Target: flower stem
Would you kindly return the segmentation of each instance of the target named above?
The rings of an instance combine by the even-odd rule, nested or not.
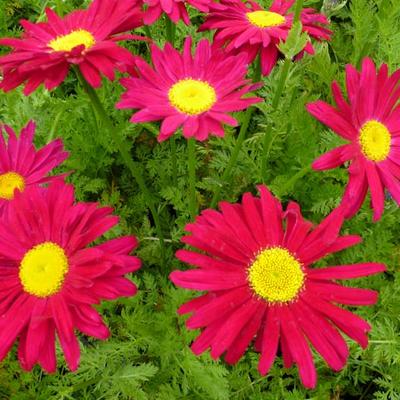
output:
[[[277,87],[274,96],[272,100],[271,109],[272,112],[276,111],[288,76],[291,64],[291,59],[285,59],[280,75]],[[263,148],[261,163],[261,170],[263,179],[263,183],[266,183],[268,176],[267,172],[268,156],[269,152],[268,149],[271,135],[272,131],[272,124],[270,123],[267,128],[264,135]]]
[[[195,152],[196,146],[196,140],[193,138],[189,138],[187,143],[188,155],[188,163],[189,185],[189,209],[192,220],[194,220],[195,216],[196,216],[198,207],[197,208],[196,193],[196,156]]]
[[[301,11],[303,6],[304,0],[297,0],[296,3],[293,20],[293,23],[295,23],[300,20]]]
[[[152,39],[152,36],[150,28],[148,25],[144,25],[144,27],[145,33],[148,38]]]
[[[176,184],[177,180],[177,163],[176,144],[176,140],[174,136],[174,134],[169,140],[171,153],[172,171],[172,180],[173,184]]]
[[[253,107],[249,107],[246,111],[239,133],[236,144],[234,148],[230,158],[227,166],[222,176],[221,180],[223,183],[230,184],[231,178],[231,171],[236,162],[243,143],[246,135],[250,119],[254,109]],[[212,198],[211,204],[211,208],[213,208],[217,205],[222,187],[221,185],[215,189],[214,194]]]
[[[261,58],[261,54],[259,54],[256,60],[254,67],[253,78],[253,82],[256,83],[260,81],[261,79],[262,73]]]
[[[286,58],[280,73],[278,84],[272,100],[271,109],[272,112],[276,111],[284,89],[292,62],[290,58]],[[263,183],[266,183],[268,176],[267,172],[268,156],[268,149],[270,141],[270,136],[272,132],[272,126],[273,125],[269,124],[264,136],[263,148],[263,152],[261,162],[261,171],[263,179]],[[299,21],[304,0],[297,0],[295,9],[294,13],[293,24]]]
[[[233,166],[235,165],[243,143],[245,139],[250,120],[252,115],[254,111],[254,107],[249,107],[246,111],[239,133],[235,146],[233,150],[227,166],[223,173],[221,180],[223,184],[227,184],[229,186],[232,178],[231,174]],[[253,82],[259,82],[261,78],[261,56],[258,56],[255,63],[254,67],[253,78]],[[219,200],[220,193],[222,188],[222,184],[215,189],[211,202],[211,208],[214,208]]]
[[[167,41],[171,43],[172,47],[174,45],[176,29],[176,26],[167,15],[165,15],[166,33],[167,37]]]
[[[289,191],[294,187],[295,183],[309,172],[313,169],[312,168],[311,165],[307,164],[306,166],[301,169],[281,186],[279,190],[282,195],[286,195],[288,190]]]
[[[148,206],[152,215],[160,242],[161,253],[163,260],[165,256],[165,247],[163,234],[161,229],[161,225],[159,216],[149,190],[146,184],[143,176],[140,170],[132,159],[125,139],[122,134],[122,130],[115,127],[103,106],[96,92],[86,81],[79,70],[75,69],[80,83],[87,94],[98,116],[103,122],[109,132],[110,136],[114,141],[123,159],[126,166],[136,181],[146,200]]]

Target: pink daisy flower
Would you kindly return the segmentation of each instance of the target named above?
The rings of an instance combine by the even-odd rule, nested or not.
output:
[[[183,20],[185,24],[189,25],[190,21],[186,6],[188,4],[202,12],[209,12],[209,5],[212,0],[146,0],[142,0],[146,8],[143,16],[143,20],[146,25],[150,25],[159,19],[162,13],[166,14],[170,20],[176,23],[180,20]]]
[[[221,4],[216,7],[210,4],[210,12],[204,24],[200,27],[200,31],[217,29],[214,39],[214,46],[225,48],[227,52],[236,54],[242,52],[246,52],[249,64],[260,54],[262,74],[268,76],[276,64],[280,53],[278,47],[279,43],[286,40],[293,23],[293,13],[288,13],[289,8],[294,4],[295,0],[275,0],[269,9],[265,10],[256,2],[249,0],[245,2],[238,0],[221,0]],[[324,26],[330,24],[324,15],[316,13],[313,8],[304,8],[301,13],[301,22],[303,26],[303,31],[316,40],[329,40],[332,32]],[[310,54],[314,54],[314,49],[310,41],[305,46],[304,51]]]
[[[256,97],[245,97],[255,87],[245,78],[247,71],[246,57],[242,54],[237,56],[227,56],[217,49],[213,51],[207,39],[200,40],[193,57],[191,52],[192,38],[186,38],[182,54],[173,48],[169,42],[162,51],[154,45],[150,48],[154,69],[142,60],[137,60],[138,77],[132,77],[120,80],[127,90],[122,96],[121,101],[117,104],[118,108],[139,109],[130,120],[134,123],[162,120],[159,138],[160,142],[166,140],[183,125],[183,135],[187,138],[194,137],[201,141],[207,139],[209,135],[224,136],[223,123],[232,126],[237,126],[237,120],[227,113],[246,109],[251,105],[262,100]]]
[[[93,305],[104,299],[111,300],[123,296],[133,296],[137,290],[134,284],[123,276],[140,268],[140,259],[128,255],[138,244],[134,237],[121,237],[95,246],[87,247],[117,223],[119,218],[111,215],[112,208],[101,208],[95,203],[74,203],[73,187],[59,181],[48,188],[33,187],[17,194],[0,226],[0,316],[0,360],[4,359],[15,341],[19,338],[18,357],[23,370],[31,370],[36,363],[49,373],[56,371],[55,335],[57,335],[70,370],[76,370],[79,364],[80,352],[79,343],[75,335],[75,329],[87,335],[103,340],[109,337],[109,331]]]
[[[370,290],[343,286],[334,281],[338,279],[350,279],[378,273],[385,270],[385,265],[376,263],[365,263],[315,268],[311,265],[323,257],[359,243],[362,239],[356,235],[338,236],[343,220],[342,209],[337,209],[316,227],[302,217],[298,203],[290,202],[285,212],[278,200],[274,198],[265,186],[259,186],[261,197],[257,198],[249,193],[245,193],[241,204],[220,203],[220,212],[210,209],[204,211],[194,222],[185,227],[192,234],[181,238],[183,242],[201,251],[180,250],[175,254],[181,261],[197,267],[193,270],[172,272],[170,279],[178,286],[189,289],[208,292],[179,307],[178,314],[193,313],[186,323],[189,329],[203,329],[192,345],[192,350],[197,356],[211,347],[211,355],[215,360],[225,352],[225,361],[234,365],[243,355],[251,342],[255,339],[255,349],[261,353],[258,368],[261,375],[268,374],[280,347],[285,368],[297,364],[302,382],[308,388],[315,387],[317,378],[310,344],[318,352],[332,369],[337,371],[343,368],[349,355],[348,347],[339,330],[357,342],[364,348],[368,345],[367,333],[371,328],[369,324],[351,312],[341,308],[336,304],[355,305],[369,305],[377,302],[377,292]]]
[[[94,0],[87,10],[77,10],[62,18],[49,8],[46,9],[48,22],[33,23],[25,20],[20,21],[25,31],[21,39],[11,38],[4,38],[0,40],[0,45],[12,47],[13,51],[7,55],[0,57],[0,69],[3,73],[3,80],[0,85],[4,91],[9,91],[25,83],[24,95],[30,95],[42,82],[48,90],[54,89],[66,78],[70,65],[77,65],[88,83],[94,87],[99,87],[101,83],[101,74],[111,80],[115,79],[115,69],[124,72],[132,72],[135,64],[135,58],[128,50],[118,46],[115,42],[128,39],[136,39],[141,38],[135,35],[119,34],[142,25],[142,15],[136,0]]]
[[[33,141],[36,126],[34,122],[30,121],[22,130],[18,138],[12,128],[6,125],[0,126],[0,215],[3,213],[5,208],[10,204],[14,197],[15,191],[22,192],[29,187],[35,186],[61,178],[58,176],[49,177],[48,174],[68,157],[68,153],[64,151],[62,140],[58,139],[46,145],[37,151],[34,146]],[[8,136],[8,142],[6,143],[2,134],[2,128]]]
[[[384,191],[386,187],[396,202],[400,205],[400,107],[398,103],[400,98],[400,69],[389,76],[388,72],[388,66],[384,63],[377,72],[373,62],[370,58],[364,58],[360,73],[351,65],[346,65],[346,82],[348,97],[348,102],[344,99],[337,81],[332,83],[332,91],[336,104],[336,108],[320,100],[307,105],[308,112],[344,139],[350,143],[338,147],[326,153],[313,162],[314,170],[323,170],[335,168],[346,162],[350,162],[349,171],[349,181],[341,204],[346,208],[346,217],[350,218],[358,211],[365,199],[368,189],[371,194],[374,222],[380,219],[384,209]]]

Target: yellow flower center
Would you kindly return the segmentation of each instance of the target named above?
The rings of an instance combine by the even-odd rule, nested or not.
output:
[[[8,200],[12,200],[14,196],[14,190],[17,189],[22,192],[25,187],[25,181],[23,177],[17,173],[13,172],[8,172],[0,175],[0,198]]]
[[[80,45],[84,45],[86,49],[91,47],[96,43],[94,36],[88,31],[81,29],[70,32],[72,33],[66,34],[68,35],[59,36],[49,42],[48,45],[50,47],[55,51],[62,51],[69,52],[74,48]]]
[[[217,97],[215,89],[205,81],[188,78],[179,81],[176,83],[169,89],[168,96],[170,102],[176,109],[182,113],[190,115],[198,115],[210,109],[215,104]]]
[[[260,28],[265,28],[269,27],[278,26],[285,23],[285,17],[280,14],[273,12],[261,10],[246,13],[247,17],[251,24],[256,26]]]
[[[64,251],[60,246],[52,242],[45,242],[34,247],[25,254],[21,262],[19,270],[19,277],[25,292],[38,297],[43,298],[56,294],[61,288],[69,268],[68,260]]]
[[[390,151],[391,143],[391,135],[389,131],[386,126],[379,122],[375,120],[370,120],[363,125],[360,130],[359,140],[361,147],[361,149],[366,158],[372,161],[378,162],[386,159]]]
[[[305,277],[301,264],[296,259],[288,250],[278,247],[273,247],[264,250],[257,256],[255,260],[250,266],[248,270],[248,278],[250,285],[256,294],[263,298],[270,303],[286,303],[294,300],[303,286]]]

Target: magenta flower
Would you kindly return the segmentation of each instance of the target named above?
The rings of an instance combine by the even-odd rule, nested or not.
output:
[[[249,63],[253,62],[258,55],[260,55],[263,75],[269,75],[276,63],[280,54],[278,47],[280,42],[285,42],[293,23],[293,14],[287,12],[296,0],[275,0],[269,9],[265,10],[257,3],[253,1],[229,0],[223,0],[216,6],[210,5],[210,12],[204,24],[200,27],[200,31],[216,29],[214,40],[214,46],[225,48],[228,53],[236,54],[245,52]],[[329,40],[332,32],[324,26],[330,24],[324,15],[316,13],[314,9],[306,8],[301,11],[301,20],[303,27],[303,32],[307,32],[309,36],[317,40]],[[314,54],[314,48],[309,40],[303,50],[310,54]]]
[[[135,35],[119,34],[142,25],[142,16],[136,0],[94,0],[87,10],[77,10],[62,18],[49,8],[46,11],[48,22],[32,23],[25,20],[20,21],[25,30],[21,39],[11,38],[0,39],[0,45],[12,47],[13,51],[7,55],[0,57],[0,68],[3,73],[3,79],[0,86],[4,91],[9,91],[25,83],[24,95],[30,95],[42,82],[48,90],[54,89],[64,81],[72,64],[78,66],[84,77],[91,86],[100,87],[102,74],[112,81],[115,77],[115,69],[124,72],[134,72],[135,57],[127,50],[119,46],[114,42],[129,39],[141,39]]]
[[[17,193],[0,225],[0,290],[1,294],[0,311],[0,360],[4,359],[15,341],[19,338],[18,355],[21,366],[30,371],[37,362],[48,372],[54,372],[56,368],[55,337],[57,335],[70,370],[76,370],[79,364],[80,350],[75,330],[102,340],[108,338],[109,332],[97,310],[93,306],[103,300],[111,300],[123,296],[132,296],[137,292],[136,286],[124,275],[140,268],[140,260],[128,254],[138,245],[135,237],[121,237],[96,246],[90,245],[118,222],[118,217],[111,216],[112,208],[101,208],[95,203],[74,203],[73,187],[58,181],[48,188],[30,187],[23,193]]]
[[[145,8],[143,20],[146,25],[151,25],[159,19],[162,13],[165,13],[172,22],[176,23],[180,20],[183,20],[185,24],[189,25],[190,21],[186,6],[188,4],[202,12],[209,12],[209,5],[212,0],[142,0]]]
[[[62,141],[57,139],[38,150],[35,149],[33,141],[35,130],[35,123],[31,121],[22,129],[18,139],[12,128],[6,125],[0,127],[0,216],[14,197],[15,191],[22,192],[29,187],[39,185],[43,183],[53,181],[60,177],[56,176],[49,177],[48,174],[68,157],[68,153],[64,151]],[[1,133],[2,127],[8,136],[8,142],[6,143]]]
[[[351,312],[338,306],[338,304],[361,306],[375,304],[378,294],[371,290],[340,285],[336,280],[357,278],[385,271],[385,265],[376,263],[365,263],[317,268],[311,265],[329,254],[334,253],[359,243],[361,238],[355,235],[339,236],[344,217],[341,208],[337,209],[316,227],[302,217],[299,205],[291,201],[284,212],[279,201],[271,195],[265,186],[259,186],[260,199],[248,193],[244,194],[241,204],[220,203],[220,212],[210,209],[203,211],[195,222],[185,227],[191,234],[182,238],[183,242],[199,251],[180,250],[175,254],[181,261],[197,267],[186,271],[174,271],[169,277],[177,286],[206,293],[180,306],[179,314],[192,313],[186,324],[189,329],[203,329],[192,345],[192,350],[197,356],[211,347],[211,355],[215,360],[225,354],[225,360],[231,364],[236,364],[254,339],[255,349],[261,353],[258,368],[262,375],[268,374],[280,348],[286,369],[297,363],[301,380],[306,387],[315,388],[317,377],[311,346],[318,352],[333,370],[338,371],[345,366],[349,353],[348,345],[339,332],[341,331],[365,348],[368,343],[367,333],[371,328],[369,324]]]
[[[400,205],[400,107],[398,103],[400,98],[400,90],[398,86],[400,79],[400,69],[389,76],[388,72],[388,66],[384,63],[377,72],[373,62],[370,58],[364,58],[360,74],[352,65],[346,65],[346,81],[348,97],[348,102],[344,99],[337,81],[332,83],[332,91],[337,106],[334,107],[320,100],[307,104],[307,110],[316,118],[330,128],[349,143],[336,148],[318,158],[313,164],[313,168],[317,170],[323,170],[335,168],[350,161],[349,171],[349,181],[341,204],[346,208],[346,217],[350,218],[357,212],[363,203],[369,188],[371,194],[374,222],[380,219],[384,209],[384,191],[386,187],[396,202]]]
[[[200,40],[193,57],[191,53],[192,40],[188,37],[185,41],[182,55],[168,43],[162,51],[154,44],[151,49],[151,53],[154,69],[143,61],[137,61],[138,77],[133,77],[122,79],[122,83],[127,89],[116,107],[139,110],[130,120],[135,123],[162,120],[160,134],[157,139],[161,142],[165,140],[183,126],[183,135],[187,138],[194,137],[201,141],[207,139],[209,135],[224,136],[223,124],[237,127],[237,120],[227,113],[246,109],[252,104],[259,102],[260,98],[246,96],[253,87],[246,78],[247,68],[246,58],[243,54],[236,56],[227,56],[217,49],[213,51],[207,39]]]

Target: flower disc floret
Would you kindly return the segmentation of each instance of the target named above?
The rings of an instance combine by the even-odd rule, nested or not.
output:
[[[83,45],[87,49],[93,46],[96,42],[94,36],[88,31],[84,29],[78,29],[66,35],[58,36],[54,39],[49,42],[48,46],[55,51],[61,51],[68,52],[78,46]]]
[[[176,109],[182,113],[190,115],[198,115],[209,110],[216,103],[217,99],[216,91],[208,82],[195,79],[188,78],[179,81],[171,87],[168,93],[168,97],[170,102]]]
[[[22,192],[25,187],[25,179],[19,174],[15,172],[8,172],[0,175],[0,198],[7,200],[12,200],[14,196],[14,191],[17,189]]]
[[[250,285],[256,294],[270,303],[287,303],[293,301],[298,295],[304,283],[305,275],[299,262],[289,251],[284,248],[278,247],[273,247],[264,250],[258,254],[255,260],[250,266],[248,270],[248,278]]]
[[[55,294],[59,292],[63,284],[64,280],[69,268],[67,256],[62,248],[54,242],[45,242],[35,246],[25,254],[20,264],[19,277],[25,292],[38,297],[44,298]]]
[[[386,159],[390,151],[391,143],[391,135],[389,131],[386,126],[378,121],[374,120],[370,120],[364,124],[360,130],[359,142],[363,153],[369,160],[373,161],[378,162],[382,161]]]
[[[265,28],[277,26],[284,24],[286,20],[285,17],[280,14],[273,12],[262,10],[256,10],[258,11],[248,12],[246,15],[251,24],[256,26],[260,28]]]

